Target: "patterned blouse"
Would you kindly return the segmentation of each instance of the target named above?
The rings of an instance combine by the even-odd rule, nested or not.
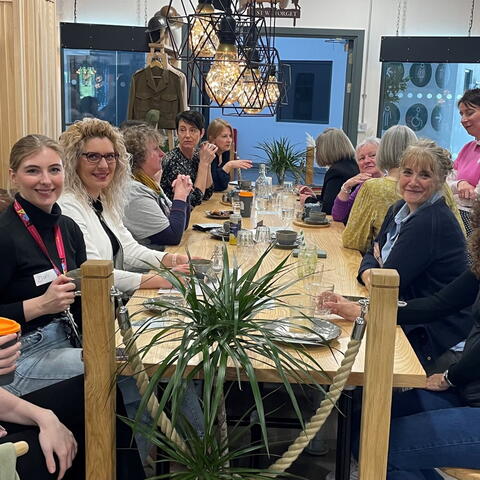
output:
[[[172,182],[176,179],[178,174],[189,175],[193,183],[195,183],[199,164],[199,149],[196,148],[191,159],[184,156],[179,147],[177,147],[165,155],[163,162],[163,172],[161,180],[161,186],[166,196],[173,201],[174,193],[172,186]],[[213,184],[206,189],[204,194],[200,189],[195,187],[189,197],[190,204],[194,207],[201,204],[202,200],[208,200],[212,195],[214,191]]]

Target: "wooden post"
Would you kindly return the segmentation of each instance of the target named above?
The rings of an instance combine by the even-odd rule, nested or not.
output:
[[[305,182],[308,186],[308,184],[313,184],[314,182],[314,154],[315,150],[314,147],[309,146],[311,147],[307,147],[306,152],[306,163]]]
[[[399,276],[395,270],[381,269],[372,269],[371,274],[370,306],[367,320],[365,368],[360,441],[360,454],[359,477],[363,479],[386,479],[386,473],[390,426],[393,374],[393,368],[396,328]]]
[[[82,283],[83,355],[85,366],[85,426],[86,448],[86,480],[112,480],[116,478],[116,468],[115,405],[116,393],[114,380],[116,371],[115,358],[115,342],[114,305],[110,292],[113,282],[113,265],[111,261],[101,260],[90,260],[81,265]]]

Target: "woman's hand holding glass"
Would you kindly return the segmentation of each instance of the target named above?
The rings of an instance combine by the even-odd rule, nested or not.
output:
[[[316,303],[322,307],[319,307],[328,309],[330,313],[338,315],[346,320],[353,321],[361,314],[361,307],[358,303],[347,300],[342,296],[331,291],[327,292],[324,291],[317,294],[316,299]]]
[[[200,163],[210,165],[214,159],[218,148],[217,146],[213,144],[208,142],[204,142],[200,147],[199,151],[199,155]]]

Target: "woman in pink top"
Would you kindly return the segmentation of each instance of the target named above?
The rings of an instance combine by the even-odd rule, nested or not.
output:
[[[480,89],[472,89],[466,91],[458,103],[459,112],[461,116],[461,123],[467,132],[476,139],[466,144],[459,153],[457,158],[454,163],[454,170],[448,181],[453,193],[468,235],[472,232],[470,215],[473,202],[478,196],[476,188],[480,181]]]

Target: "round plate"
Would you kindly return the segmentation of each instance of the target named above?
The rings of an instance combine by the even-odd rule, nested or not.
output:
[[[233,214],[233,210],[216,210],[212,211],[205,211],[205,214],[207,218],[228,220],[231,214]]]
[[[293,224],[297,226],[303,227],[316,228],[326,228],[330,226],[330,221],[327,222],[329,223],[316,224],[312,224],[306,223],[302,221],[298,220],[293,220]]]
[[[327,226],[331,223],[327,220],[325,220],[318,222],[307,219],[305,219],[304,222],[305,223],[309,225],[316,226]]]
[[[228,240],[229,238],[229,234],[225,233],[223,230],[223,229],[216,228],[209,231],[210,235],[215,238],[217,239],[224,240]]]
[[[158,305],[155,303],[161,302],[165,302],[174,303],[178,299],[179,303],[183,303],[183,297],[180,295],[172,295],[166,294],[160,297],[154,297],[146,299],[142,303],[145,308],[150,311],[159,312],[165,311],[165,308]]]
[[[276,248],[284,250],[291,250],[295,248],[298,248],[299,244],[298,240],[297,240],[293,243],[295,244],[287,245],[283,245],[276,242],[274,246]]]
[[[339,337],[341,333],[341,329],[335,324],[321,318],[314,318],[313,321],[312,329],[316,333],[291,332],[288,325],[291,323],[287,317],[273,322],[271,328],[273,336],[273,340],[281,343],[292,344],[297,344],[317,346],[325,345]]]

